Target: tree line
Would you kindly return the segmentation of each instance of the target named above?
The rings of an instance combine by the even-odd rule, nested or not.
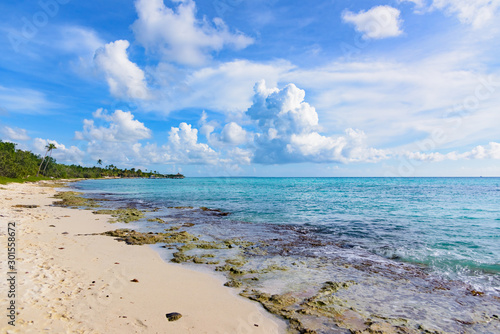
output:
[[[115,177],[139,177],[162,178],[184,178],[183,174],[162,174],[155,171],[150,171],[132,168],[130,169],[121,169],[111,164],[103,167],[101,158],[96,162],[100,166],[86,167],[74,164],[68,165],[57,163],[55,159],[51,156],[52,151],[58,148],[53,144],[49,144],[45,147],[46,151],[44,156],[37,155],[29,151],[17,149],[15,143],[0,141],[0,177],[20,179],[25,179],[39,176],[57,178],[92,178]]]

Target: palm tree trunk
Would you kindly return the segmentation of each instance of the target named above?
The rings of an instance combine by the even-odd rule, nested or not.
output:
[[[48,151],[49,150],[47,150],[44,156],[37,172],[36,177],[40,176],[39,175],[40,170],[43,163],[47,155]]]
[[[52,151],[53,150],[50,150],[49,157],[45,166],[42,174],[45,175],[45,171],[47,167],[48,163],[49,164]]]

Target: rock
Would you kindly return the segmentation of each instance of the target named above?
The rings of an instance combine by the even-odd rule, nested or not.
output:
[[[136,283],[140,281],[138,280],[134,278],[134,279],[131,280],[131,282],[135,282]]]
[[[175,312],[171,312],[173,313],[167,313],[166,315],[166,319],[167,317],[168,321],[174,321],[179,320],[182,316],[182,314]]]
[[[20,204],[16,204],[18,205],[13,205],[13,207],[22,208],[36,208],[40,206],[38,205],[30,205]]]
[[[233,280],[227,281],[224,285],[224,286],[236,288],[238,288],[242,286],[242,283],[239,281],[235,280],[231,279]]]

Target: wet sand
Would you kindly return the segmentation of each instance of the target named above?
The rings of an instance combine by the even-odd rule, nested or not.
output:
[[[267,333],[283,333],[286,327],[284,322],[266,312],[260,305],[238,296],[230,289],[223,286],[224,281],[209,274],[197,272],[177,265],[165,263],[156,252],[146,245],[133,246],[118,242],[108,237],[94,234],[118,228],[119,224],[108,224],[108,215],[95,215],[90,211],[51,206],[56,192],[53,188],[30,184],[11,184],[0,186],[0,216],[1,222],[0,240],[3,253],[0,268],[4,278],[7,272],[7,224],[15,221],[16,239],[16,293],[15,300],[16,312],[15,327],[8,324],[6,315],[2,316],[1,333]],[[9,283],[3,278],[0,298],[2,306],[7,305],[12,298],[8,298]],[[166,313],[180,312],[183,318],[171,322],[167,320]],[[34,208],[18,207],[14,205],[38,205]]]

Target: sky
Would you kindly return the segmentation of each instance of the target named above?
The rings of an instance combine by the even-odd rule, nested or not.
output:
[[[0,1],[0,139],[17,143],[17,147],[43,155],[48,142],[56,145],[53,155],[59,163],[95,166],[100,158],[105,165],[195,176],[399,176],[500,176],[500,0],[357,0],[304,1],[258,0],[115,0],[99,1],[51,0],[29,1]]]

